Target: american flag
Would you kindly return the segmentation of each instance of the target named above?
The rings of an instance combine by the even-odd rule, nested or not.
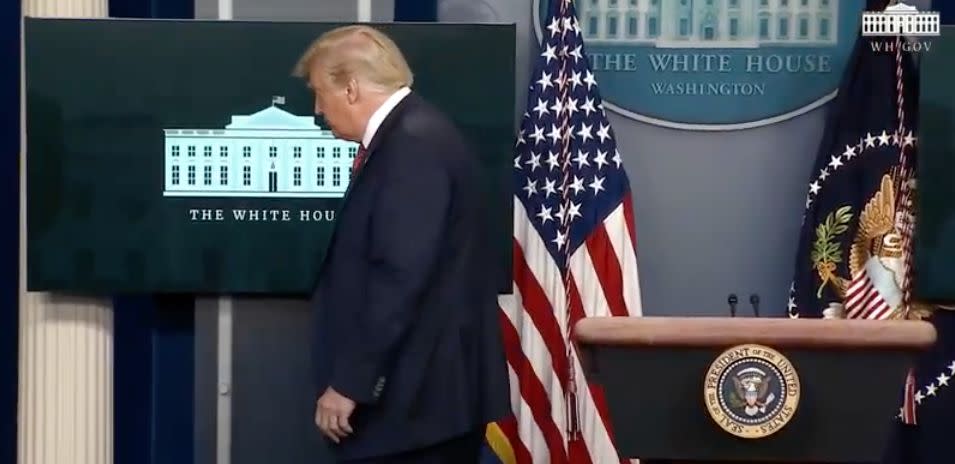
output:
[[[501,462],[597,464],[621,463],[614,446],[607,410],[598,388],[587,384],[577,355],[569,342],[569,329],[582,318],[593,316],[637,316],[641,314],[632,201],[628,179],[585,52],[572,0],[553,0],[550,7],[516,146],[513,166],[514,184],[514,294],[501,297],[501,321],[511,378],[513,421],[489,426],[489,441],[495,433],[499,441],[493,446]]]

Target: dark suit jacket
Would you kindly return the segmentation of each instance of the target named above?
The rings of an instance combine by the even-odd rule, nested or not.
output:
[[[314,364],[318,396],[329,386],[358,403],[352,422],[354,434],[333,447],[341,460],[384,455],[423,447],[478,429],[509,414],[508,375],[500,331],[494,271],[490,257],[486,216],[490,213],[484,192],[483,167],[452,121],[412,91],[386,117],[368,147],[368,158],[348,190],[314,291]]]

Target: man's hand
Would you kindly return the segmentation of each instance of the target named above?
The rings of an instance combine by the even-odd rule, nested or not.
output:
[[[350,417],[356,407],[356,403],[350,399],[340,394],[329,386],[316,403],[315,422],[324,435],[336,443],[347,436],[353,431],[349,422]]]

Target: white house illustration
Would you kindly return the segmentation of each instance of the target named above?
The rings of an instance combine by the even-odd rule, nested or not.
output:
[[[578,0],[578,19],[585,36],[592,43],[653,46],[663,48],[755,48],[764,45],[833,46],[837,41],[838,0]]]
[[[164,196],[187,197],[340,198],[344,196],[350,178],[352,162],[357,152],[358,144],[335,138],[331,132],[316,125],[312,116],[297,116],[278,107],[275,103],[284,103],[284,98],[277,97],[269,107],[250,115],[234,115],[224,129],[165,129],[165,181]]]
[[[919,12],[917,7],[901,2],[886,7],[885,12],[864,12],[862,19],[862,36],[893,36],[897,35],[914,36],[940,36],[940,14],[936,12]]]

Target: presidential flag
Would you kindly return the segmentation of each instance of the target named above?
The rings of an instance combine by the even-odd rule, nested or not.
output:
[[[807,190],[805,208],[788,308],[790,317],[817,317],[877,319],[926,317],[931,309],[912,300],[912,237],[915,221],[914,201],[918,84],[915,65],[910,54],[903,52],[901,45],[904,38],[860,37],[857,41],[829,115]],[[911,373],[902,384],[906,393],[902,402],[902,417],[908,424],[915,421],[914,394],[916,380]],[[885,3],[869,1],[871,7]]]
[[[571,327],[582,318],[592,316],[635,316],[641,314],[631,189],[585,50],[573,3],[569,0],[551,1],[544,36],[531,81],[527,104],[516,143],[513,169],[514,193],[514,294],[501,298],[501,323],[511,378],[513,420],[489,425],[487,435],[490,451],[486,456],[499,462],[601,464],[622,462],[616,451],[605,404],[599,388],[586,382],[578,357],[569,341]]]
[[[947,327],[955,318],[939,309],[913,298],[912,240],[916,219],[915,203],[919,81],[913,57],[901,48],[903,37],[861,37],[857,42],[837,96],[832,106],[807,191],[806,205],[788,308],[790,317],[818,317],[876,319],[926,319],[934,322],[942,337],[954,331]],[[902,439],[889,448],[888,457],[913,451],[911,437],[922,410],[921,405],[944,389],[955,372],[955,350],[944,340],[903,379],[898,379],[901,399],[898,417]],[[879,11],[884,2],[870,2],[868,11]],[[906,454],[901,462],[916,464],[915,455]],[[948,409],[946,413],[955,426],[955,410]]]
[[[857,42],[836,97],[830,109],[822,140],[807,188],[804,214],[788,308],[791,317],[816,317],[825,316],[872,319],[887,319],[919,314],[920,307],[911,301],[912,232],[915,220],[914,209],[918,82],[911,56],[897,47],[902,39],[879,37],[862,37]],[[886,42],[894,48],[894,52],[885,51]]]

